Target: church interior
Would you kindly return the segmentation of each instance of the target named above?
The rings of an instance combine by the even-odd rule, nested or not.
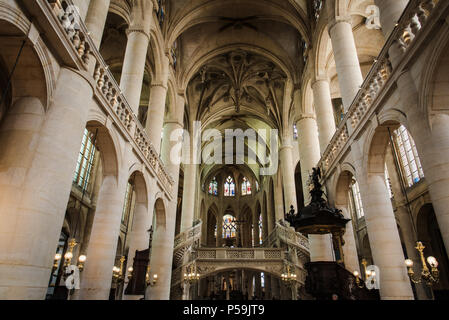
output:
[[[449,64],[449,1],[431,0],[0,0],[0,300],[449,300]]]

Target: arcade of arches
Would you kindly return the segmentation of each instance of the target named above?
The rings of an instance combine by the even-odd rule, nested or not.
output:
[[[0,0],[0,299],[137,300],[195,299],[252,300],[355,299],[432,300],[449,299],[449,55],[449,2],[441,0]],[[342,240],[327,234],[301,234],[284,219],[291,206],[297,213],[310,204],[311,169],[319,168],[327,202],[349,219]],[[349,288],[318,294],[312,284],[318,266],[330,266],[339,272],[337,282]],[[436,258],[439,273],[427,284],[420,271],[433,266]],[[375,282],[375,289],[362,286],[366,277]],[[424,244],[423,256],[428,262],[422,260],[416,243]],[[374,267],[377,274],[366,273],[366,266]],[[239,153],[239,132],[244,134]],[[182,161],[173,161],[177,154],[182,154]]]

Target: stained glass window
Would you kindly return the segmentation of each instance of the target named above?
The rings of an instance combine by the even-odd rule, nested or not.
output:
[[[263,242],[263,226],[262,215],[260,215],[259,218],[259,226],[258,224],[259,230],[259,242],[262,246]]]
[[[234,197],[235,195],[235,184],[233,178],[229,176],[226,180],[225,184],[224,185],[224,196],[229,197]]]
[[[249,181],[248,182],[247,178],[243,178],[242,187],[242,194],[243,196],[247,195],[251,195],[251,185]]]
[[[212,181],[210,182],[209,187],[209,194],[211,195],[218,196],[218,183],[215,177],[214,177]]]
[[[415,143],[413,139],[405,127],[401,126],[398,130],[395,131],[396,143],[397,148],[399,151],[399,159],[401,163],[405,181],[408,185],[410,187],[419,182],[423,177],[424,179],[424,174],[418,154]]]
[[[235,218],[231,215],[225,215],[223,219],[223,238],[236,238],[237,226],[235,222]]]
[[[261,287],[264,288],[265,288],[265,275],[262,271],[261,276]]]
[[[85,129],[81,147],[74,176],[73,179],[73,183],[83,190],[87,190],[90,181],[96,150],[94,145],[90,136],[90,132],[86,129]]]

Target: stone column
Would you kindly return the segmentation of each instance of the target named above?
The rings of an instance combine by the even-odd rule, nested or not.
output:
[[[358,179],[364,208],[366,224],[374,262],[380,268],[380,290],[381,298],[385,300],[392,300],[397,299],[404,300],[413,299],[413,294],[406,268],[404,262],[405,260],[398,231],[395,217],[385,182],[385,178],[383,173],[379,174],[369,174],[366,181],[360,178]]]
[[[0,129],[0,191],[0,299],[34,299],[39,300],[45,298],[55,253],[62,226],[69,197],[74,172],[93,92],[89,82],[79,74],[63,67],[60,72],[52,103],[46,113],[40,100],[32,97],[18,99],[5,117]]]
[[[289,211],[292,204],[296,211],[298,208],[296,194],[296,188],[295,184],[293,163],[292,148],[293,150],[291,139],[289,138],[284,138],[284,143],[280,150],[280,163],[282,171],[282,178],[284,190],[284,198],[285,210]]]
[[[320,159],[320,154],[318,134],[317,124],[314,115],[305,115],[297,122],[298,134],[299,150],[301,165],[301,172],[305,204],[308,205],[311,200],[308,183],[309,175],[312,171],[312,168],[316,166]],[[311,262],[325,261],[334,261],[334,256],[331,235],[309,235]]]
[[[149,230],[151,226],[152,222],[153,214],[153,210],[149,211],[146,203],[137,202],[134,211],[135,209],[132,228],[129,234],[129,250],[126,269],[126,275],[125,279],[127,279],[128,272],[128,268],[133,266],[136,251],[142,251],[148,249],[149,245]],[[124,295],[124,300],[137,300],[143,298],[140,296],[136,296]]]
[[[286,212],[291,208],[285,208],[285,210],[284,211],[283,191],[281,186],[275,180],[274,182],[274,192],[275,212],[274,211],[275,218],[275,222],[277,222],[281,219],[285,219],[285,212]],[[267,228],[266,233],[267,237],[271,231],[268,227],[269,219],[268,215],[267,214]],[[279,171],[277,175],[281,174]],[[264,237],[265,239],[265,235],[264,233]],[[265,234],[265,229],[264,232]]]
[[[446,250],[449,254],[449,159],[449,116],[442,113],[438,113],[431,116],[431,129],[426,119],[427,115],[421,111],[421,106],[417,105],[419,98],[415,83],[410,71],[406,71],[397,79],[398,90],[402,104],[401,109],[407,112],[408,122],[411,135],[414,139],[424,172],[430,195]]]
[[[318,128],[319,136],[319,142],[320,146],[321,154],[323,154],[336,131],[336,126],[335,122],[333,106],[330,91],[329,82],[326,80],[316,80],[312,86],[314,98],[314,104],[317,117]]]
[[[150,100],[148,110],[148,115],[146,125],[146,129],[150,139],[150,140],[158,153],[160,151],[162,130],[163,130],[164,120],[166,108],[166,103],[168,86],[169,68],[169,61],[168,57],[164,55],[162,58],[162,64],[160,73],[156,79],[154,79],[151,85],[150,96]]]
[[[109,9],[110,4],[110,0],[90,0],[89,7],[85,21],[86,26],[92,39],[98,50],[100,49],[100,47],[103,35]]]
[[[122,172],[122,176],[109,175],[105,176],[101,187],[89,245],[87,252],[87,260],[84,269],[79,297],[80,300],[108,300],[110,291],[113,271],[112,271],[115,261],[117,249],[117,244],[120,233],[121,220],[123,209],[127,183],[127,178]]]
[[[346,112],[349,108],[358,92],[363,82],[363,78],[358,57],[351,24],[350,19],[337,18],[329,24],[329,32],[331,39],[337,71],[343,103]]]
[[[192,227],[194,218],[195,200],[196,188],[197,166],[194,164],[184,164],[184,177],[183,198],[182,209],[181,228],[181,232],[185,231]]]
[[[175,235],[178,190],[179,182],[179,176],[180,164],[175,162],[170,161],[170,154],[173,149],[182,139],[182,134],[179,135],[179,141],[170,141],[170,137],[173,132],[178,131],[182,133],[183,126],[181,122],[183,118],[185,101],[183,97],[179,96],[176,102],[176,118],[172,121],[167,122],[165,130],[164,143],[166,145],[163,149],[162,157],[165,162],[167,170],[174,180],[173,189],[173,199],[167,203],[165,210],[165,228],[157,226],[162,229],[160,231],[156,230],[152,248],[151,265],[152,274],[157,274],[159,279],[156,286],[148,288],[146,294],[147,299],[152,300],[168,300],[170,295],[174,239]]]
[[[374,0],[375,4],[379,7],[380,11],[380,19],[382,27],[382,30],[386,38],[388,38],[405,9],[409,1],[410,0]]]
[[[128,40],[123,64],[120,87],[134,113],[138,115],[141,94],[148,48],[150,40],[150,29],[153,22],[153,1],[135,1],[131,16],[132,20],[129,29],[127,30]]]

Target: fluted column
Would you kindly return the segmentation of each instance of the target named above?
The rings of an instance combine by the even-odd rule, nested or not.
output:
[[[86,26],[93,41],[97,48],[99,49],[101,44],[110,4],[110,0],[90,0],[89,6],[86,17],[85,22]]]
[[[319,139],[321,154],[323,154],[336,131],[336,127],[333,107],[330,90],[329,83],[327,80],[318,80],[313,83],[312,87],[314,98],[314,102],[317,119],[319,135]]]
[[[320,154],[318,134],[317,124],[314,115],[305,115],[297,122],[298,134],[299,150],[301,165],[301,172],[305,205],[309,204],[311,200],[308,183],[309,175],[320,160]],[[309,235],[311,262],[324,261],[334,261],[334,257],[331,236],[329,235]]]
[[[44,299],[46,294],[54,257],[64,218],[71,189],[73,175],[88,114],[88,106],[91,101],[93,92],[89,82],[76,72],[64,68],[61,69],[51,104],[46,112],[39,99],[31,97],[18,99],[5,117],[0,128],[0,172],[0,300],[15,299]]]
[[[181,228],[181,232],[182,232],[192,227],[193,223],[194,216],[195,202],[196,184],[197,172],[197,166],[194,164],[184,164],[184,179],[183,196],[182,209]]]
[[[363,82],[363,78],[358,57],[351,24],[350,19],[343,19],[337,18],[337,20],[332,22],[329,27],[329,31],[331,39],[334,55],[343,104],[346,112],[349,108],[358,92]]]
[[[413,299],[413,293],[404,263],[405,260],[397,227],[397,224],[386,186],[384,174],[369,174],[366,182],[363,178],[358,179],[365,214],[365,218],[374,264],[379,267],[380,273],[380,290],[381,298],[385,300],[406,299]]]
[[[121,220],[127,184],[126,177],[119,177],[112,175],[108,175],[103,178],[103,182],[101,187],[90,240],[87,252],[88,259],[85,265],[79,295],[79,300],[108,300],[110,291],[113,271],[112,271],[115,261],[117,249],[117,244],[120,233]]]
[[[121,78],[120,87],[134,113],[138,115],[141,94],[148,48],[150,40],[150,29],[153,22],[153,1],[134,1],[134,5],[131,16],[132,20],[129,28],[127,31],[128,38],[123,65]]]
[[[298,209],[296,194],[296,189],[294,177],[293,159],[292,152],[292,148],[293,150],[291,139],[287,138],[284,138],[284,143],[280,150],[280,163],[282,171],[282,178],[284,190],[284,201],[286,210],[289,211],[292,205],[297,211]]]
[[[150,139],[157,151],[160,151],[162,130],[163,130],[165,112],[168,86],[167,84],[169,75],[169,60],[167,56],[161,57],[162,61],[161,72],[156,79],[154,79],[151,85],[150,100],[148,110],[148,115],[146,125],[146,129]]]

